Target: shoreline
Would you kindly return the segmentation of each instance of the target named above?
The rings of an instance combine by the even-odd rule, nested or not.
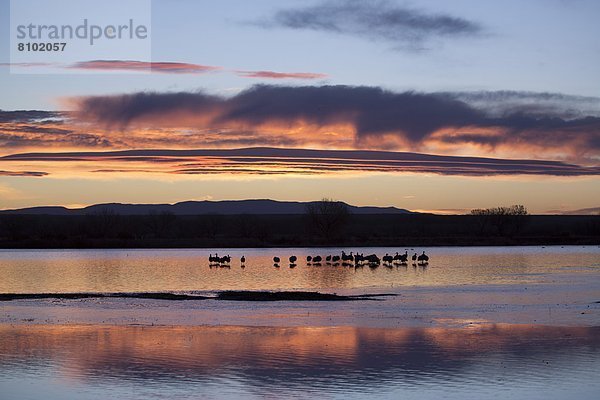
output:
[[[469,248],[496,248],[507,247],[512,248],[523,247],[527,248],[578,247],[589,247],[600,248],[600,241],[596,243],[576,243],[572,244],[550,243],[524,244],[517,243],[509,244],[438,244],[418,245],[401,243],[395,242],[396,243],[364,245],[349,244],[345,245],[330,244],[316,245],[288,245],[242,246],[224,246],[218,247],[210,246],[202,247],[184,246],[180,247],[176,246],[172,247],[167,246],[155,247],[66,247],[3,247],[0,243],[0,251],[9,251],[34,250],[47,251],[51,250],[62,251],[101,250],[198,250],[211,250],[212,252],[226,250],[241,250],[245,249],[252,250],[277,249],[342,249],[346,248],[377,249],[393,248],[404,249],[408,247],[421,248],[458,248],[462,247]]]
[[[99,293],[89,292],[67,293],[0,293],[0,302],[8,302],[18,300],[71,300],[117,298],[124,299],[142,299],[176,301],[200,301],[204,300],[260,302],[271,301],[349,301],[372,300],[388,296],[397,296],[393,293],[364,294],[348,295],[338,295],[334,293],[323,293],[315,291],[254,291],[227,290],[218,292],[212,296],[167,291],[163,292],[119,292]]]
[[[376,301],[364,299],[349,301],[230,301],[210,299],[199,301],[183,301],[131,298],[40,299],[28,299],[0,302],[0,324],[31,325],[45,324],[66,325],[90,324],[94,325],[193,326],[270,326],[274,327],[317,326],[346,326],[375,328],[472,326],[503,323],[560,326],[600,326],[600,303],[598,278],[592,279],[583,279],[561,283],[441,286],[423,286],[371,289],[371,294],[394,293],[395,297],[385,297]],[[338,290],[343,296],[356,295],[356,291]]]
[[[99,242],[89,241],[66,245],[62,243],[54,243],[40,244],[39,240],[31,243],[13,242],[4,243],[0,242],[0,250],[85,250],[108,249],[192,249],[202,250],[227,248],[234,249],[261,249],[272,248],[276,249],[297,248],[308,248],[355,247],[368,248],[391,247],[516,247],[563,246],[600,246],[600,239],[596,237],[554,238],[550,240],[548,238],[532,239],[519,237],[517,238],[504,238],[499,240],[483,238],[455,239],[451,238],[445,241],[438,238],[423,240],[411,240],[397,239],[366,244],[360,241],[355,241],[323,243],[306,242],[282,243],[273,242],[258,244],[252,241],[231,241],[226,239],[200,243],[190,240],[181,240],[148,242],[111,240],[106,242],[98,241]]]
[[[326,234],[315,230],[303,214],[173,215],[166,220],[166,225],[160,230],[154,229],[161,220],[152,215],[109,215],[104,218],[100,215],[52,215],[2,214],[0,220],[0,248],[200,248],[226,247],[231,248],[328,247],[423,246],[474,246],[565,245],[600,245],[600,216],[588,215],[529,215],[523,220],[509,219],[498,221],[471,215],[395,214],[351,214],[346,222],[335,230]]]

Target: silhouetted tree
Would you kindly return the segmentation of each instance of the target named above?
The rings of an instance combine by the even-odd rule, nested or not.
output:
[[[236,217],[235,222],[238,229],[238,233],[240,237],[245,238],[249,238],[254,236],[257,221],[255,216],[247,214],[243,214]]]
[[[169,236],[169,234],[176,219],[176,216],[172,212],[166,211],[160,212],[149,212],[147,219],[147,223],[150,230],[155,238],[161,238]]]
[[[222,215],[216,214],[205,215],[201,216],[200,221],[201,226],[205,237],[215,238],[223,229],[224,225],[224,219]]]
[[[600,212],[598,212],[594,215],[590,216],[590,217],[586,225],[587,230],[586,228],[588,234],[591,235],[600,236]]]
[[[481,233],[485,232],[485,229],[490,225],[495,227],[499,235],[504,235],[507,233],[515,234],[520,232],[525,223],[528,212],[525,206],[521,205],[514,205],[510,206],[506,206],[483,209],[477,209],[471,210],[470,215],[477,216],[481,232]]]
[[[9,240],[16,241],[22,239],[26,236],[27,227],[29,222],[26,216],[20,215],[4,215],[0,220],[0,228],[2,228],[2,236],[6,236]]]
[[[318,202],[309,203],[306,207],[306,211],[305,211],[308,221],[310,230],[326,239],[330,239],[341,230],[348,221],[349,217],[349,212],[345,203],[325,198]]]
[[[107,208],[103,208],[100,210],[93,213],[87,214],[88,230],[93,233],[90,235],[93,237],[105,238],[109,237],[115,233],[115,230],[120,220],[120,215],[114,211]]]
[[[262,242],[267,242],[271,237],[271,233],[268,225],[263,221],[259,220],[256,224],[254,228],[255,230],[255,235],[258,240]]]

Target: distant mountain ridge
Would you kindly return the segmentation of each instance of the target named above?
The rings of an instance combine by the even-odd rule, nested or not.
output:
[[[197,201],[186,201],[173,204],[130,204],[114,203],[98,204],[85,207],[72,209],[60,206],[44,206],[0,211],[0,214],[45,215],[85,215],[109,212],[121,215],[146,215],[167,212],[176,215],[208,215],[212,214],[229,215],[251,214],[262,215],[305,214],[307,205],[318,203],[318,201],[310,202],[280,201],[263,199],[253,199],[253,200]],[[355,206],[344,203],[351,214],[413,214],[410,210],[392,207]]]

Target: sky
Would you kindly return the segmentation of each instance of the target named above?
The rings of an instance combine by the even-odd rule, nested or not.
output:
[[[25,61],[11,38],[19,9],[6,0],[0,2],[0,209],[45,205],[83,206],[102,202],[171,203],[184,200],[266,198],[285,200],[313,200],[328,197],[359,205],[395,206],[418,211],[461,213],[477,208],[523,203],[532,213],[596,212],[600,195],[600,29],[597,23],[600,3],[592,0],[473,1],[364,1],[342,0],[288,1],[121,1],[122,11],[94,1],[71,3],[67,0],[33,0],[61,11],[55,14],[40,11],[26,18],[49,25],[86,16],[111,23],[126,15],[149,21],[149,41],[105,41],[94,47],[68,42],[70,52],[41,54]]]

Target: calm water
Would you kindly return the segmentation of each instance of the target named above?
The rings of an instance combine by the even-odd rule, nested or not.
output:
[[[597,274],[600,269],[600,246],[561,247],[478,247],[418,248],[417,252],[424,250],[432,257],[428,267],[380,267],[376,269],[335,266],[306,266],[306,255],[340,254],[342,250],[378,254],[404,252],[405,248],[371,248],[367,249],[339,248],[321,249],[217,249],[220,255],[230,254],[232,259],[231,268],[210,268],[208,262],[209,250],[186,249],[148,250],[144,249],[116,250],[0,250],[0,293],[71,292],[172,291],[243,289],[263,290],[290,289],[344,289],[414,285],[446,285],[524,283],[547,282],[564,273]],[[290,255],[296,255],[299,260],[297,267],[291,269],[286,261]],[[272,256],[279,256],[283,261],[280,268],[273,268]],[[239,260],[242,255],[247,256],[246,268],[242,269]]]
[[[319,328],[181,327],[34,326],[20,327],[0,326],[0,396],[3,400],[48,399],[141,399],[161,398],[184,399],[213,398],[423,398],[476,399],[496,397],[526,399],[594,399],[600,392],[600,328],[558,328],[522,325],[498,325],[485,327],[456,329],[426,328],[417,329]]]
[[[526,325],[475,325],[459,328],[442,327],[414,328],[312,327],[41,325],[0,325],[0,400],[45,399],[261,398],[360,399],[364,398],[475,399],[496,397],[524,399],[592,399],[600,395],[600,327],[557,327]],[[361,268],[305,265],[305,255],[339,254],[342,249],[220,249],[217,253],[232,255],[231,268],[209,268],[208,250],[0,250],[0,293],[158,291],[208,291],[226,289],[353,289],[474,284],[533,283],[562,283],[568,289],[570,279],[597,281],[600,265],[600,248],[596,246],[578,247],[536,247],[424,248],[432,258],[428,267]],[[284,262],[279,269],[272,266],[273,255],[286,260],[292,253],[301,260],[294,269]],[[362,249],[363,253],[392,254],[405,249]],[[155,305],[168,314],[180,312],[170,303]],[[246,268],[240,268],[239,256],[246,255]],[[56,306],[68,313],[65,302]]]

